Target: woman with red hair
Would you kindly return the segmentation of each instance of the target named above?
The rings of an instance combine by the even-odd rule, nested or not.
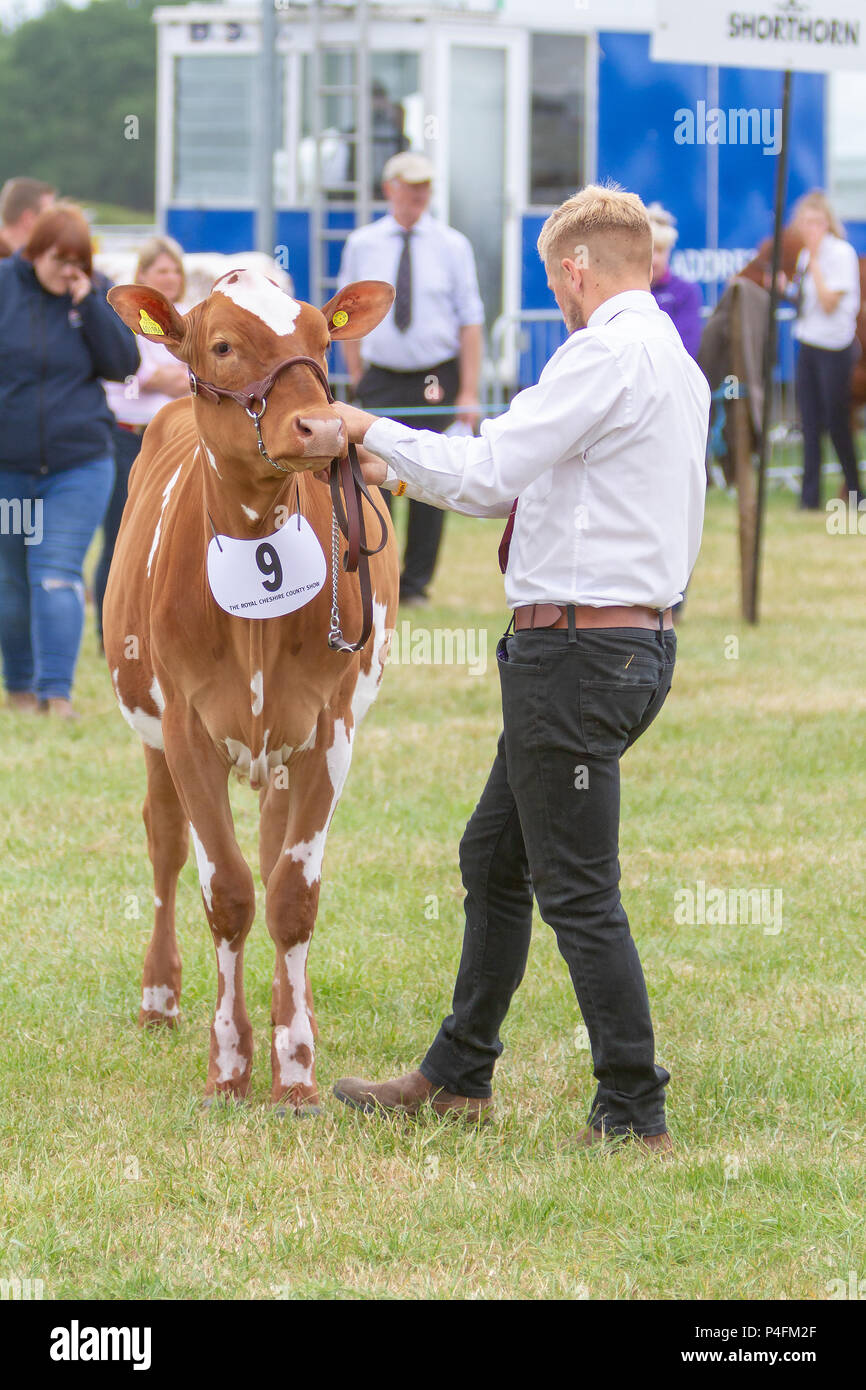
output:
[[[103,517],[115,478],[110,415],[100,379],[122,380],[136,372],[139,359],[134,337],[119,320],[92,279],[92,251],[88,223],[79,208],[60,203],[40,214],[25,245],[0,263],[0,472],[0,623],[0,649],[9,704],[23,710],[43,709],[65,718],[75,718],[70,696],[84,622],[83,560]]]

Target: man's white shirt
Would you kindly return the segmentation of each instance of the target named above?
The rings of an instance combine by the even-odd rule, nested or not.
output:
[[[505,415],[481,424],[480,437],[447,437],[380,418],[367,430],[363,445],[389,463],[386,488],[405,480],[409,497],[474,516],[507,518],[514,498],[519,498],[505,579],[506,598],[510,608],[540,602],[668,607],[681,598],[699,552],[703,523],[710,391],[705,376],[686,351],[670,317],[659,309],[651,293],[637,290],[612,296],[593,313],[586,328],[572,333],[547,363],[536,385],[517,394]]]
[[[479,291],[473,250],[466,236],[425,212],[415,223],[410,240],[412,271],[412,313],[409,328],[403,333],[395,327],[393,307],[383,321],[364,338],[360,345],[363,362],[405,373],[424,369],[459,356],[461,327],[484,324],[484,308]],[[377,279],[396,285],[398,267],[404,243],[403,229],[390,213],[350,234],[346,241],[338,281],[340,288],[356,280]]]

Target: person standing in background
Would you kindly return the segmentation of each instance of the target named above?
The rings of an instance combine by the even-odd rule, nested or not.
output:
[[[10,706],[24,710],[43,709],[62,718],[76,718],[70,696],[84,622],[85,600],[82,567],[89,544],[104,515],[114,481],[110,415],[100,378],[122,380],[136,372],[139,360],[135,340],[94,285],[89,226],[80,208],[61,203],[39,214],[25,246],[0,263],[0,496],[7,504],[7,513],[22,520],[0,533],[0,650]]]
[[[136,374],[122,383],[107,381],[103,383],[108,404],[115,418],[112,429],[116,468],[115,484],[103,524],[103,547],[94,577],[94,595],[98,641],[102,646],[102,607],[117,536],[127,496],[130,470],[141,449],[141,438],[147,425],[164,405],[188,393],[189,387],[188,369],[159,344],[139,335],[136,339],[141,364]],[[134,282],[160,290],[172,304],[177,304],[185,295],[185,279],[182,248],[172,238],[156,236],[140,247]]]
[[[697,360],[702,328],[701,312],[703,300],[698,286],[673,274],[669,267],[671,253],[678,237],[675,219],[659,202],[649,204],[647,210],[653,235],[653,261],[651,291],[659,307],[669,315],[678,331],[686,349],[693,358]]]
[[[0,191],[0,259],[7,257],[27,243],[38,214],[54,204],[57,195],[55,189],[48,183],[30,177],[15,177],[7,180]]]
[[[799,343],[796,373],[796,388],[802,423],[804,454],[800,508],[819,509],[822,437],[828,431],[839,459],[847,488],[860,501],[862,497],[850,412],[850,378],[861,351],[855,334],[860,303],[859,260],[825,194],[817,189],[801,197],[795,208],[791,225],[805,243],[799,256],[794,281],[798,289],[798,315],[793,332]]]
[[[365,279],[384,280],[396,286],[395,304],[382,323],[360,342],[343,342],[351,386],[359,403],[369,410],[388,407],[393,418],[417,428],[443,432],[453,423],[453,416],[442,414],[401,416],[399,407],[454,406],[457,419],[471,430],[477,421],[484,317],[472,247],[465,236],[432,217],[427,210],[432,195],[433,165],[421,154],[406,152],[391,157],[383,170],[383,187],[390,211],[384,217],[351,233],[345,243],[338,286]],[[400,602],[425,606],[441,543],[445,511],[413,499],[409,505],[408,535],[400,583]]]

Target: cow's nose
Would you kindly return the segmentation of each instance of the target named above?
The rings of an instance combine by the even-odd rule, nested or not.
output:
[[[295,429],[300,441],[302,457],[333,458],[343,453],[345,445],[342,420],[337,416],[325,418],[305,416],[296,416],[294,422]]]

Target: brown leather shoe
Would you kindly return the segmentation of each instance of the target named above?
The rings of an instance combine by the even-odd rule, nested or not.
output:
[[[587,1126],[560,1147],[566,1151],[574,1149],[604,1149],[610,1152],[616,1152],[627,1144],[636,1144],[641,1151],[652,1153],[661,1158],[668,1158],[672,1156],[673,1144],[670,1134],[666,1132],[654,1135],[641,1135],[633,1131],[626,1135],[614,1134],[604,1131],[593,1126]]]
[[[346,1078],[337,1082],[333,1089],[335,1096],[344,1103],[369,1114],[377,1111],[415,1115],[427,1104],[440,1116],[458,1112],[470,1123],[481,1123],[492,1117],[493,1098],[476,1098],[460,1096],[436,1087],[425,1078],[421,1072],[416,1070],[396,1079],[380,1083],[372,1083],[356,1078]]]

